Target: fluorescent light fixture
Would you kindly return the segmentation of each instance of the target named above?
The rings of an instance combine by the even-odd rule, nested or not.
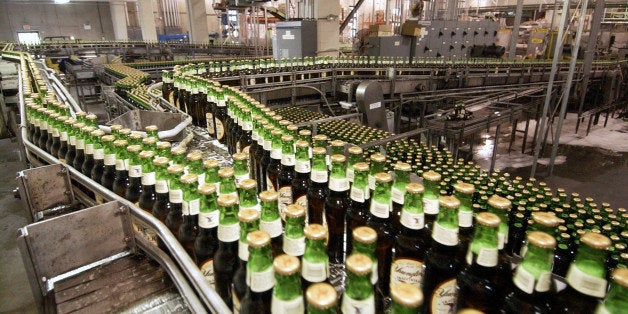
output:
[[[66,4],[70,2],[70,0],[54,0],[54,3],[57,4]]]

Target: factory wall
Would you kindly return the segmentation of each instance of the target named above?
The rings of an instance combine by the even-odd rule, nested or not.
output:
[[[23,30],[35,30],[40,32],[40,38],[51,36],[73,36],[77,39],[92,40],[113,39],[113,29],[108,2],[73,2],[61,5],[59,4],[39,2],[34,3],[24,2],[12,2],[0,1],[0,40],[17,40],[17,32]]]

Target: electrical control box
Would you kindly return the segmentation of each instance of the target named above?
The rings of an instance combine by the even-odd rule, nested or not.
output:
[[[277,59],[292,58],[296,57],[299,58],[309,56],[316,56],[317,50],[317,21],[313,19],[308,20],[276,22],[276,37],[273,38],[273,56]]]

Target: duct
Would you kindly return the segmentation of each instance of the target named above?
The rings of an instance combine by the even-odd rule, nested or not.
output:
[[[173,2],[174,6],[175,24],[176,27],[180,27],[181,26],[180,22],[180,18],[178,5],[177,0],[170,0]]]
[[[163,19],[164,27],[168,27],[170,26],[169,23],[167,16],[166,8],[165,5],[164,0],[161,0],[162,15]]]

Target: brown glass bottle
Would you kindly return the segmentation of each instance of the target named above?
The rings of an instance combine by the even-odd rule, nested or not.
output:
[[[232,308],[232,280],[236,269],[238,256],[238,242],[240,230],[237,215],[237,197],[230,194],[218,196],[218,203],[220,210],[220,220],[217,233],[219,242],[218,248],[214,256],[215,289],[218,294],[227,305],[228,307]]]
[[[141,151],[140,154],[140,158],[142,162],[142,168],[141,185],[142,187],[138,202],[139,207],[151,213],[156,200],[155,186],[156,176],[154,169],[153,159],[155,155],[154,151]]]
[[[370,190],[368,187],[368,178],[369,164],[362,162],[360,162],[353,165],[353,178],[354,178],[350,193],[351,203],[346,215],[347,233],[347,252],[352,252],[352,230],[360,226],[365,226],[369,215],[370,195],[369,196]]]
[[[165,224],[175,236],[178,234],[178,231],[182,222],[182,212],[183,192],[180,185],[179,180],[184,170],[184,166],[175,164],[168,167],[168,171],[170,179],[169,196],[169,201],[170,207],[166,219]]]
[[[346,253],[344,247],[346,233],[345,231],[346,213],[350,205],[349,190],[350,186],[346,176],[346,157],[340,154],[331,156],[332,170],[329,180],[328,189],[329,193],[325,200],[324,209],[324,213],[326,220],[329,236],[329,241],[327,251],[331,263],[344,263]]]
[[[142,179],[142,167],[141,160],[139,155],[141,150],[141,145],[131,145],[126,148],[129,154],[128,179],[128,183],[125,190],[125,198],[133,203],[137,203],[141,194],[142,190],[141,177]]]
[[[309,145],[306,141],[299,140],[295,143],[297,148],[296,155],[294,178],[291,183],[292,197],[292,202],[301,206],[306,209],[308,208],[307,198],[310,176],[311,168],[310,159],[308,155]]]
[[[210,183],[206,183],[201,185],[198,189],[201,199],[200,210],[198,220],[199,231],[194,243],[194,254],[196,258],[196,262],[208,283],[213,289],[215,283],[213,265],[214,257],[218,246],[217,229],[219,221],[219,212],[217,204],[217,198],[215,185]]]
[[[115,172],[114,179],[112,187],[113,192],[122,197],[125,197],[125,192],[128,185],[129,180],[128,175],[128,154],[126,148],[128,142],[125,140],[117,140],[113,142],[116,149],[116,157]]]
[[[200,197],[198,193],[198,175],[189,173],[182,175],[180,181],[183,191],[182,214],[182,220],[177,235],[178,240],[192,259],[195,260],[194,251],[194,244],[198,231],[198,216],[200,209]]]
[[[278,179],[281,168],[282,149],[281,148],[281,131],[277,129],[271,130],[272,143],[272,147],[270,157],[270,159],[266,168],[266,188],[270,190],[278,191]]]
[[[246,242],[246,238],[250,232],[259,230],[259,223],[260,215],[258,211],[254,209],[240,209],[238,212],[238,217],[240,225],[239,241],[238,246],[238,265],[233,276],[233,284],[232,295],[234,312],[240,312],[241,305],[241,301],[245,296],[248,289],[247,278],[247,265],[249,256],[248,243]]]
[[[312,170],[310,174],[310,179],[307,199],[308,209],[308,223],[323,224],[323,217],[325,201],[329,192],[327,186],[328,176],[326,162],[325,164],[326,149],[321,147],[315,147],[313,150]]]
[[[171,207],[169,200],[168,176],[168,167],[169,159],[165,157],[157,157],[153,160],[153,164],[156,168],[155,193],[155,201],[152,208],[152,212],[153,216],[165,224],[165,222]]]

